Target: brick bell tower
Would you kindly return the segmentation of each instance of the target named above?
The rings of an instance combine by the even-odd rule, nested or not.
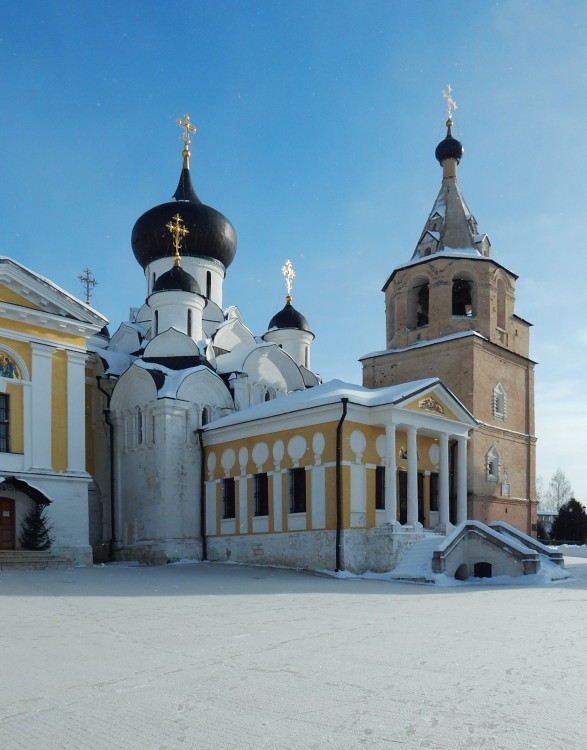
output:
[[[443,171],[441,188],[411,259],[395,268],[383,287],[386,304],[386,350],[362,356],[364,386],[374,388],[434,376],[439,377],[480,422],[468,445],[468,517],[487,523],[496,520],[503,520],[527,533],[536,533],[534,387],[534,363],[529,357],[529,323],[515,313],[515,274],[491,258],[491,246],[487,235],[481,233],[460,192],[457,180],[457,169],[464,151],[461,143],[452,136],[452,110],[455,106],[449,85],[446,95],[448,106],[447,135],[434,151]],[[456,444],[452,450],[452,464],[456,466]]]

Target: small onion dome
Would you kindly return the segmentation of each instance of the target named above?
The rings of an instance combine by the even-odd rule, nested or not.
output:
[[[198,284],[194,277],[185,271],[181,266],[176,264],[168,271],[162,274],[156,281],[153,287],[153,293],[164,291],[180,291],[201,294],[200,289]]]
[[[453,124],[450,118],[447,122],[447,137],[437,145],[435,152],[436,159],[442,164],[443,161],[449,158],[455,159],[459,163],[464,153],[464,149],[461,143],[456,139],[452,135],[451,129]]]
[[[269,323],[268,330],[275,328],[282,329],[294,329],[310,331],[306,318],[291,305],[291,299],[288,295],[286,299],[286,304],[283,309],[273,316]]]
[[[175,200],[157,206],[147,211],[137,220],[132,231],[131,244],[136,259],[143,268],[153,261],[171,255],[173,250],[172,238],[167,230],[166,226],[178,212],[181,216],[184,225],[190,232],[182,240],[182,256],[203,257],[219,261],[226,269],[233,260],[236,250],[236,232],[230,221],[217,210],[202,203],[197,196],[192,184],[189,168],[184,165],[177,189],[173,196]]]

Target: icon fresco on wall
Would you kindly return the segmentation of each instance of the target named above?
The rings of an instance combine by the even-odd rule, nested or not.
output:
[[[0,350],[0,376],[5,378],[14,379],[20,379],[21,375],[18,367],[13,358],[4,351]]]

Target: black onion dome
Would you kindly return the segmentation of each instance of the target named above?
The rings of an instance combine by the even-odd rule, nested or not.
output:
[[[194,277],[178,265],[174,265],[170,270],[162,274],[156,281],[153,287],[152,293],[164,291],[181,291],[200,294],[200,289],[198,284]]]
[[[464,153],[464,149],[461,143],[452,136],[451,127],[452,123],[450,120],[447,124],[448,128],[446,138],[438,144],[435,150],[435,157],[441,164],[446,159],[450,158],[454,159],[459,163]]]
[[[181,256],[204,257],[219,261],[226,269],[233,260],[236,252],[236,232],[230,221],[217,210],[202,203],[195,193],[188,168],[183,167],[174,200],[157,206],[147,211],[137,220],[132,231],[131,242],[134,255],[140,265],[144,268],[152,261],[173,255],[173,238],[166,226],[176,214],[180,215],[184,226],[190,232],[182,239]]]
[[[297,329],[306,331],[310,331],[309,325],[305,317],[292,306],[290,302],[287,302],[284,308],[275,315],[273,317],[269,322],[268,331],[274,328],[283,329]]]

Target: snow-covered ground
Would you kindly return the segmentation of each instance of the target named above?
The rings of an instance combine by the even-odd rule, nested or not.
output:
[[[566,565],[575,578],[567,582],[540,586],[472,586],[449,588],[370,580],[341,579],[285,570],[213,564],[155,567],[109,566],[59,571],[0,572],[0,747],[4,750],[169,749],[214,749],[407,748],[521,750],[528,748],[577,750],[587,748],[587,558],[569,555]]]

